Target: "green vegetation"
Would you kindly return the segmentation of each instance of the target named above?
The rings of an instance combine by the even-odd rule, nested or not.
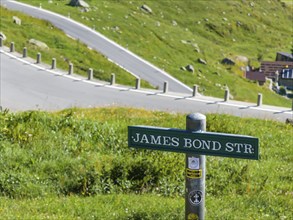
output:
[[[22,53],[24,47],[27,47],[29,57],[36,58],[38,52],[42,53],[42,61],[48,64],[51,64],[52,58],[56,58],[58,68],[68,71],[69,62],[74,64],[74,73],[86,76],[89,68],[93,68],[94,76],[97,79],[105,81],[110,81],[111,75],[114,72],[116,76],[116,82],[126,85],[135,86],[135,77],[130,74],[108,60],[103,56],[95,51],[90,49],[78,40],[71,39],[60,30],[48,22],[40,20],[30,17],[18,12],[12,12],[0,6],[1,14],[0,31],[4,32],[7,38],[4,45],[9,46],[11,42],[15,42],[15,50]],[[29,43],[29,39],[36,39],[45,43],[48,45],[49,49],[42,49]],[[12,18],[14,15],[20,18],[22,22],[21,26],[14,24]],[[142,80],[142,86],[149,88],[153,88],[149,84]]]
[[[259,67],[261,60],[274,60],[277,51],[289,52],[292,44],[291,37],[293,17],[290,5],[277,0],[242,1],[238,0],[232,1],[219,1],[209,0],[196,2],[191,0],[183,1],[121,1],[117,0],[107,1],[87,1],[91,7],[90,12],[84,12],[81,8],[67,6],[68,0],[60,0],[51,2],[38,0],[23,0],[21,1],[38,6],[42,3],[42,7],[70,17],[93,28],[149,61],[163,69],[191,87],[196,83],[200,86],[199,91],[205,95],[219,97],[223,96],[225,85],[229,87],[234,99],[238,100],[254,102],[259,92],[263,93],[265,104],[291,107],[290,101],[272,92],[266,87],[260,87],[254,82],[249,81],[243,78],[243,73],[240,69],[247,65],[246,61],[237,60],[236,56],[246,56],[254,67]],[[235,66],[224,65],[220,63],[226,57],[230,58],[237,62]],[[196,72],[183,71],[179,68],[192,63]],[[148,5],[153,10],[150,15],[139,8],[144,4]],[[207,66],[198,62],[199,58],[206,60]]]
[[[67,219],[86,219],[109,220],[144,219],[151,220],[155,219],[162,220],[175,220],[184,219],[184,200],[181,198],[167,198],[154,195],[118,194],[112,194],[110,195],[99,195],[88,197],[77,196],[59,197],[56,196],[52,197],[28,199],[22,199],[14,200],[0,197],[0,209],[1,219],[58,219],[62,220]]]
[[[6,111],[0,113],[0,219],[41,219],[45,218],[58,219],[183,219],[184,211],[184,154],[131,149],[127,147],[127,126],[140,124],[185,129],[185,115],[124,108],[99,108],[97,109],[70,109],[55,113],[50,113],[35,111],[19,113],[10,113]],[[260,138],[260,161],[207,156],[206,194],[206,214],[208,219],[292,219],[293,165],[292,126],[277,122],[266,120],[246,119],[223,115],[207,115],[207,131],[250,135]]]
[[[290,7],[291,5],[291,11],[293,8],[293,2],[290,0],[281,0],[282,2],[286,4],[286,5]]]

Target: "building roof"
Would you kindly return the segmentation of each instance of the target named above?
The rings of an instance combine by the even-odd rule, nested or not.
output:
[[[288,57],[288,58],[293,59],[293,54],[285,52],[277,52],[277,54],[281,54],[280,55]]]

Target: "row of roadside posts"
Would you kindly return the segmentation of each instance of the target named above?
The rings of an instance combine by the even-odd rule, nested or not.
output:
[[[166,128],[146,126],[128,126],[128,146],[140,149],[145,149],[166,151],[182,153],[186,153],[185,162],[185,220],[201,220],[205,219],[205,197],[206,155],[258,160],[259,156],[259,142],[258,138],[249,136],[210,132],[206,132],[206,116],[199,113],[194,113],[186,116],[186,130],[182,130],[174,128]]]
[[[229,101],[230,93],[228,87],[225,91],[224,96],[224,101],[227,102]],[[198,85],[194,85],[193,87],[192,96],[194,97],[198,95]],[[262,94],[260,93],[258,93],[257,100],[257,106],[261,106],[262,104]],[[68,69],[68,73],[69,75],[73,74],[74,71],[73,70],[74,67],[72,63],[69,63]],[[56,58],[52,58],[51,70],[52,69],[56,69],[57,67],[57,63]],[[93,70],[94,69],[90,68],[88,70],[88,80],[92,80],[93,78]],[[135,89],[140,89],[140,85],[141,81],[140,78],[137,78],[135,83]],[[167,93],[168,91],[168,83],[166,80],[163,85],[163,93]],[[41,59],[42,59],[41,53],[37,53],[36,62],[37,64],[41,63]],[[110,84],[113,85],[115,84],[115,74],[111,74]],[[15,46],[14,42],[11,42],[10,45],[10,49],[9,47],[10,52],[14,52],[15,50]],[[26,58],[27,56],[27,49],[25,46],[23,49],[23,58]],[[0,47],[4,46],[3,45],[2,39],[0,36]],[[293,100],[292,102],[292,111],[293,109]]]

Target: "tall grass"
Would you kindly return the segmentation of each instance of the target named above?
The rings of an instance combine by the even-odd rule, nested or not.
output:
[[[117,213],[117,219],[166,219],[165,215],[180,219],[184,204],[184,154],[130,149],[127,145],[127,126],[140,124],[185,129],[185,115],[124,108],[101,108],[97,109],[70,109],[55,113],[37,112],[12,113],[0,112],[0,207],[1,217],[6,218],[29,216],[41,219],[44,215],[53,218],[76,218],[84,216],[87,218],[106,219],[106,214]],[[213,132],[221,132],[257,136],[260,142],[260,160],[256,161],[207,156],[206,197],[206,205],[207,219],[270,219],[293,218],[290,207],[293,207],[292,194],[293,190],[292,181],[293,162],[292,141],[293,128],[289,125],[267,120],[245,119],[230,116],[207,114],[207,130]],[[106,207],[104,211],[98,207]]]

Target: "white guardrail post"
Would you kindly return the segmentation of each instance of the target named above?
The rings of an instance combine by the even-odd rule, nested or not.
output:
[[[262,94],[260,93],[258,93],[257,104],[257,106],[261,106],[262,104]]]
[[[41,53],[39,52],[38,51],[37,56],[36,62],[37,64],[41,63]]]
[[[141,81],[140,78],[136,78],[136,84],[135,89],[139,90],[140,88]]]
[[[93,70],[94,69],[90,68],[88,70],[88,80],[92,80],[93,78]]]
[[[56,58],[52,58],[52,62],[51,69],[56,69]]]
[[[69,63],[69,67],[68,74],[71,75],[73,74],[73,64],[71,63]]]
[[[15,46],[14,42],[11,42],[10,45],[10,52],[14,52],[15,50]]]
[[[163,89],[163,93],[167,93],[168,91],[168,82],[166,80],[164,83]]]
[[[111,80],[110,85],[114,85],[115,83],[115,74],[113,72],[111,75]]]
[[[23,49],[23,58],[26,58],[27,56],[27,48],[25,46]]]

